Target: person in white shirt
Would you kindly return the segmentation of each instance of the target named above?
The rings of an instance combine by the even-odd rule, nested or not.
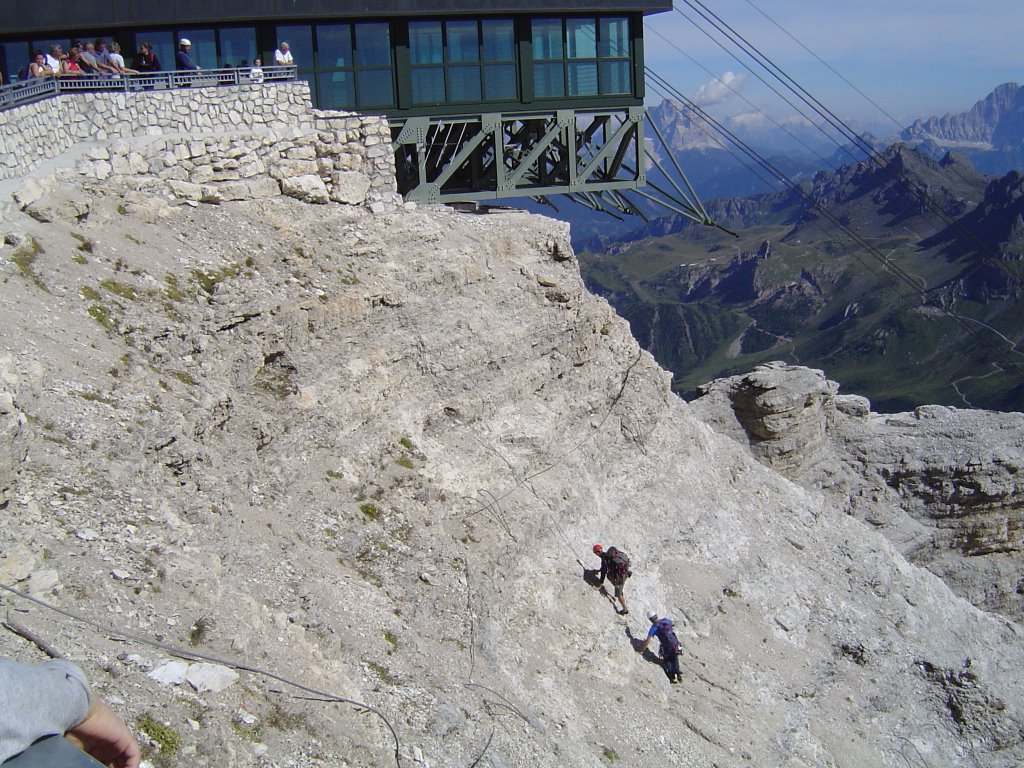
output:
[[[109,48],[109,59],[111,64],[119,72],[123,74],[139,74],[138,70],[127,68],[121,52],[121,46],[115,41],[111,41]]]
[[[290,51],[288,42],[282,41],[279,46],[279,48],[275,50],[274,56],[275,66],[289,66],[293,64],[293,57]]]
[[[45,56],[46,62],[50,67],[54,73],[60,72],[61,68],[60,60],[63,53],[61,45],[57,44],[50,45],[49,53]]]
[[[262,67],[262,59],[258,57],[253,60],[253,65],[250,71],[250,80],[252,83],[259,84],[263,83],[264,79],[264,73]]]

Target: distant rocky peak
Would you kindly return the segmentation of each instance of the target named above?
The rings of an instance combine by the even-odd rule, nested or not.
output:
[[[699,149],[725,149],[725,144],[705,128],[695,124],[691,117],[691,109],[679,102],[666,99],[648,110],[649,117],[660,130],[669,149],[673,152]]]
[[[1024,144],[1024,88],[1013,82],[997,86],[986,98],[976,103],[970,111],[958,114],[948,113],[941,117],[931,117],[925,120],[917,120],[900,134],[900,139],[910,142],[920,142],[924,141],[985,143],[996,147]]]

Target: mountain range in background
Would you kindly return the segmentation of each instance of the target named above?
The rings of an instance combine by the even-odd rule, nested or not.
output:
[[[1017,83],[1006,83],[997,87],[984,99],[976,103],[969,112],[917,120],[900,134],[900,139],[938,158],[950,150],[955,150],[967,156],[979,171],[994,175],[1005,174],[1012,170],[1024,168],[1024,90]]]
[[[638,341],[675,375],[673,389],[688,399],[704,381],[745,372],[773,358],[822,369],[848,391],[867,396],[879,411],[907,410],[926,403],[1005,410],[1024,410],[1023,354],[1016,345],[1024,336],[1024,178],[1018,170],[1024,147],[1024,90],[1010,82],[1000,86],[966,113],[916,121],[899,136],[903,140],[860,162],[836,163],[841,153],[812,171],[806,154],[789,158],[797,188],[716,198],[705,204],[711,217],[738,237],[672,213],[628,231],[574,234],[587,287],[606,298],[628,320]],[[659,130],[687,172],[702,172],[728,155],[669,103],[650,110]],[[996,179],[974,166],[1001,170]],[[717,182],[731,183],[728,171]]]
[[[606,297],[629,322],[638,341],[675,374],[674,389],[686,398],[712,378],[744,372],[767,360],[778,359],[822,369],[844,383],[844,390],[869,397],[879,411],[906,410],[925,403],[1024,411],[1024,379],[1015,342],[1024,337],[1024,178],[1016,171],[993,181],[973,169],[966,157],[950,154],[940,162],[903,145],[895,145],[877,162],[867,161],[820,174],[799,189],[751,198],[719,200],[710,205],[711,216],[739,234],[738,238],[676,216],[660,219],[602,253],[584,252],[580,258],[589,289]]]
[[[1014,82],[1000,85],[967,112],[918,120],[903,130],[882,137],[853,125],[863,143],[882,153],[894,143],[903,142],[938,160],[951,150],[965,155],[979,172],[1000,176],[1014,169],[1024,169],[1024,89]],[[657,130],[647,129],[648,144],[661,164],[671,169],[670,152],[703,202],[721,198],[744,197],[779,191],[782,185],[699,121],[692,120],[692,111],[667,100],[647,110]],[[862,150],[849,145],[840,146],[826,136],[829,132],[801,119],[777,121],[762,115],[745,114],[721,119],[723,127],[758,153],[789,178],[798,181],[810,179],[820,170],[835,170],[865,157]],[[631,216],[619,220],[557,197],[547,205],[518,200],[511,203],[571,223],[575,248],[595,251],[637,229],[639,220]],[[640,209],[649,220],[663,216],[666,209],[639,201]],[[657,166],[647,170],[648,183],[669,187]]]

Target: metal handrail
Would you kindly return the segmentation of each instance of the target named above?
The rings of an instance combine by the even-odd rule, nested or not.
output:
[[[6,110],[65,93],[94,92],[133,92],[202,87],[257,85],[297,80],[297,67],[291,66],[261,66],[262,76],[253,77],[253,67],[205,69],[190,71],[174,71],[106,76],[89,75],[35,78],[0,87],[0,110]]]

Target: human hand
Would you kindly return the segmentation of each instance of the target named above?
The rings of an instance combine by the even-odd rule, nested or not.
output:
[[[67,739],[105,765],[115,768],[139,768],[141,757],[140,749],[133,735],[126,724],[94,693],[92,705],[84,720],[65,734]]]

